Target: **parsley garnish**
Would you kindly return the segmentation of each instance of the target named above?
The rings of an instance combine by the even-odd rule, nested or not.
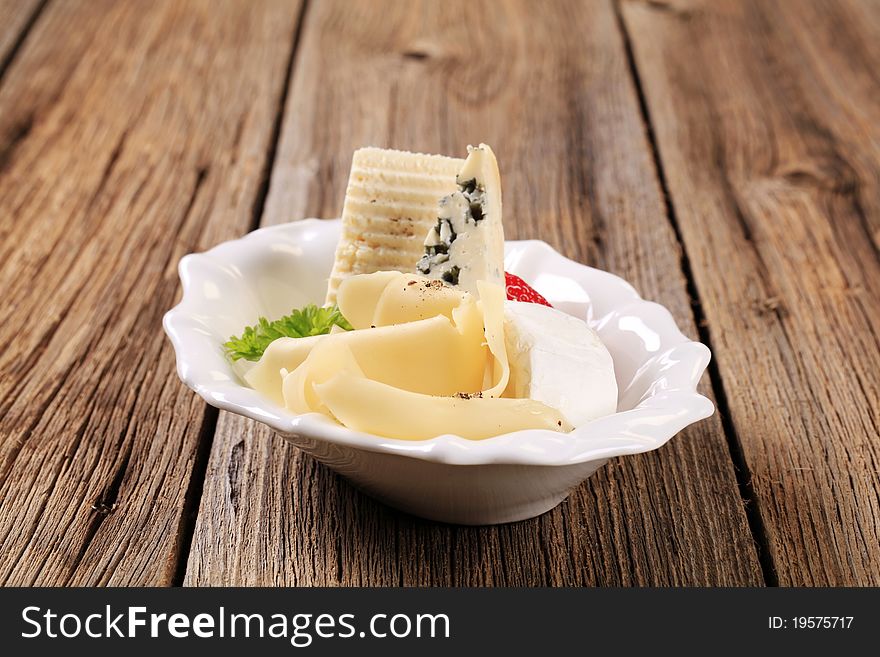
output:
[[[269,323],[265,317],[259,317],[257,325],[245,327],[241,337],[233,336],[223,345],[227,355],[233,362],[243,358],[249,361],[258,361],[270,343],[280,337],[288,337],[297,338],[327,334],[335,324],[346,331],[354,329],[340,312],[338,306],[326,307],[319,307],[311,303],[300,310],[293,310],[291,314]]]

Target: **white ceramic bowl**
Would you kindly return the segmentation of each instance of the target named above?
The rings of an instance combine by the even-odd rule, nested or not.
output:
[[[261,229],[202,253],[183,257],[179,266],[184,299],[164,317],[164,327],[174,346],[180,379],[212,405],[259,421],[387,504],[429,519],[465,524],[494,524],[529,518],[553,508],[611,457],[644,452],[660,447],[684,427],[713,413],[714,405],[695,388],[711,357],[708,348],[683,336],[665,307],[641,299],[633,287],[617,276],[570,261],[539,240],[507,242],[505,268],[527,280],[557,308],[587,321],[599,334],[613,357],[619,390],[618,412],[583,426],[569,434],[529,429],[475,442],[450,434],[423,441],[394,440],[349,430],[318,414],[294,415],[245,385],[224,355],[221,344],[261,316],[277,318],[306,303],[322,303],[340,229],[340,220],[307,220]]]

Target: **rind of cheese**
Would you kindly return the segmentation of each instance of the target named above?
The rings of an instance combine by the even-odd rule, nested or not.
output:
[[[422,237],[436,221],[437,199],[456,190],[455,176],[464,163],[462,159],[370,147],[354,151],[342,216],[342,229],[328,286],[326,303],[334,303],[340,282],[351,275],[370,273],[382,270],[414,271],[414,264],[423,252]]]
[[[504,285],[504,235],[503,231],[500,175],[496,158],[489,145],[481,144],[477,147],[468,146],[469,155],[456,178],[458,189],[438,201],[438,217],[434,226],[428,231],[424,241],[424,254],[415,266],[419,272],[458,286],[475,295],[479,294],[477,283],[482,280],[499,285]]]

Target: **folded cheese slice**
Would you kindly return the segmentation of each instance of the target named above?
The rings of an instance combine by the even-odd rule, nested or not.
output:
[[[505,289],[485,282],[479,282],[480,301],[470,294],[417,275],[394,272],[380,272],[345,279],[339,291],[340,308],[355,326],[355,330],[310,338],[275,340],[246,378],[250,384],[296,413],[321,412],[349,427],[388,437],[420,439],[452,432],[474,440],[524,428],[570,429],[560,412],[534,400],[501,398],[509,382],[510,371],[503,330]]]
[[[339,283],[348,276],[385,270],[414,271],[415,263],[423,252],[422,238],[437,219],[437,199],[456,190],[455,176],[464,163],[462,159],[370,147],[357,150],[354,154],[342,214],[342,231],[328,285],[326,303],[334,303]]]
[[[504,331],[504,306],[506,295],[504,288],[485,281],[477,281],[476,288],[480,297],[479,313],[473,312],[474,297],[469,293],[436,280],[417,275],[394,272],[377,272],[367,276],[357,276],[344,281],[340,287],[337,300],[340,311],[355,328],[374,328],[423,320],[428,317],[444,316],[455,322],[462,332],[480,330],[491,357],[485,367],[481,392],[484,397],[501,397],[508,383],[510,370]],[[435,371],[444,370],[455,365],[438,361]],[[434,345],[426,342],[423,349],[432,350]]]
[[[367,276],[356,276],[342,282],[337,295],[337,303],[341,313],[355,329],[361,329],[410,322],[440,315],[453,319],[453,311],[471,298],[468,293],[423,276],[398,272],[377,272]]]
[[[476,392],[482,390],[489,353],[482,340],[482,322],[476,302],[472,301],[456,311],[458,325],[441,315],[418,321],[327,335],[305,347],[301,344],[307,339],[282,338],[273,342],[259,362],[247,375],[247,383],[277,401],[283,383],[285,405],[297,412],[309,412],[303,408],[292,406],[286,396],[290,388],[286,378],[297,374],[300,386],[308,386],[315,381],[303,373],[310,371],[339,368],[334,351],[349,351],[366,377],[397,387],[432,395],[454,395],[460,392]],[[302,357],[305,348],[309,353]]]
[[[522,429],[537,429],[562,430],[565,421],[560,414],[542,403],[530,399],[433,397],[394,388],[343,369],[323,383],[315,385],[317,395],[332,415],[349,428],[377,435],[406,440],[425,440],[444,434],[455,434],[467,439],[478,440]]]

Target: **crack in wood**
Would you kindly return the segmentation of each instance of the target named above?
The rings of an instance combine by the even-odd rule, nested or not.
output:
[[[53,473],[52,484],[46,488],[46,493],[38,506],[38,511],[34,514],[27,540],[23,541],[17,557],[8,561],[9,569],[5,574],[3,578],[4,585],[9,582],[9,577],[30,546],[39,528],[41,519],[47,507],[52,494],[61,475],[69,465],[71,453],[75,452],[81,441],[88,423],[94,413],[97,402],[96,398],[92,397],[86,410],[85,418],[76,432],[68,457],[58,462]],[[42,569],[51,554],[47,553],[44,557],[41,565],[35,572],[35,578]],[[33,580],[27,585],[33,585]],[[6,535],[2,541],[6,541]]]
[[[178,530],[178,546],[171,586],[182,586],[184,581],[196,523],[199,511],[209,461],[219,416],[219,410],[205,403],[203,418],[193,466],[184,500],[184,511],[181,515]]]
[[[82,560],[105,518],[116,508],[118,494],[132,454],[133,439],[124,449],[121,463],[105,490],[92,505],[93,515],[86,528],[84,539],[68,571],[67,584],[75,576],[77,567]],[[69,375],[77,370],[89,353],[93,351],[103,338],[108,327],[115,325],[119,314],[136,290],[136,286],[132,286],[127,291],[115,309],[82,350],[75,364],[68,369],[66,374],[59,382],[53,393],[35,417],[25,434],[30,434],[44,416],[53,403],[66,382]],[[208,167],[201,167],[197,172],[195,185],[186,210],[183,214],[177,229],[184,225],[208,172]],[[81,444],[94,410],[94,401],[90,410],[71,444],[72,448],[68,460],[70,460]],[[108,161],[102,181],[105,181],[119,156],[125,137],[124,133]],[[3,480],[13,465],[25,442],[23,440],[19,448],[9,460],[0,479]],[[128,412],[125,427],[122,434],[124,439],[133,420],[135,408],[134,402]],[[75,294],[56,324],[63,321],[77,301],[79,294]],[[104,380],[116,359],[110,359],[105,365],[97,380]],[[154,301],[154,308],[164,308],[165,300],[156,305],[157,295],[148,295],[147,299]],[[135,400],[143,384],[141,378],[134,391]],[[141,357],[134,369],[138,370],[143,361]],[[144,267],[149,267],[149,260],[145,260]],[[87,278],[80,289],[86,285]],[[42,516],[42,510],[36,517]]]
[[[431,56],[429,53],[423,50],[415,49],[410,49],[402,52],[402,57],[406,59],[417,61],[422,61],[427,59]]]
[[[717,361],[713,358],[707,369],[733,464],[739,491],[757,552],[765,583],[769,586],[779,586],[777,571],[770,550],[769,537],[751,480],[752,476],[744,456],[741,444],[731,418],[730,407]],[[636,90],[643,122],[645,126],[666,209],[666,213],[680,248],[681,267],[685,277],[688,293],[700,340],[714,351],[708,321],[704,314],[690,261],[669,189],[665,171],[640,74],[638,68],[630,36],[618,0],[614,2],[615,15],[624,41],[626,56]],[[729,189],[732,207],[747,240],[752,241],[751,231],[738,203]],[[722,182],[729,188],[729,182],[724,172],[723,159],[718,163],[718,150],[724,147],[715,139],[716,162],[722,171]]]
[[[873,247],[874,256],[880,260],[880,246],[877,235],[872,234],[868,218],[861,197],[863,184],[857,170],[838,149],[834,135],[803,107],[791,116],[798,126],[800,133],[811,138],[811,146],[818,151],[811,160],[814,171],[797,168],[784,174],[785,179],[795,185],[812,188],[828,196],[832,206],[836,197],[842,200],[856,220],[856,224],[864,236],[866,243]],[[833,207],[828,207],[829,214],[833,217],[836,213]],[[832,221],[831,225],[833,229],[838,226],[838,222]],[[846,247],[846,239],[841,239],[842,246]]]
[[[227,483],[229,487],[229,500],[233,515],[238,515],[241,483],[240,479],[243,465],[245,448],[244,439],[237,441],[230,451],[229,463],[226,469],[226,473]]]
[[[90,208],[96,203],[108,182],[113,172],[121,154],[132,126],[128,126],[123,130],[106,163],[90,200],[86,206]]]
[[[197,443],[197,458],[190,479],[178,534],[178,548],[172,586],[183,586],[187,571],[209,461],[213,445],[220,411],[210,405],[206,405],[203,425]],[[261,181],[254,198],[249,229],[256,230],[261,222],[274,168],[296,55],[299,48],[309,0],[304,0],[296,21],[276,113],[261,172]],[[191,211],[201,184],[207,174],[207,169],[200,169],[187,214]],[[236,133],[235,142],[241,138]]]
[[[272,131],[268,144],[266,154],[261,172],[261,182],[255,197],[249,230],[255,230],[260,226],[270,186],[281,135],[281,129],[285,113],[293,71],[293,64],[301,42],[303,27],[309,4],[308,0],[303,0],[299,15],[295,25],[290,51]]]
[[[11,128],[8,135],[4,139],[5,143],[0,152],[0,175],[4,172],[12,162],[15,152],[20,144],[26,139],[33,129],[35,118],[34,113],[29,113]]]
[[[117,469],[104,491],[91,506],[93,512],[85,531],[84,539],[68,571],[68,575],[64,585],[68,585],[75,574],[77,568],[103,521],[117,506],[117,500],[121,484],[128,467],[133,447],[133,437],[124,449],[121,465]],[[95,412],[97,404],[97,396],[91,395],[88,410],[73,439],[64,465],[69,464],[80,447],[88,431],[89,424]],[[133,421],[135,407],[133,404],[127,414],[126,423],[120,434],[123,444]],[[101,371],[98,380],[105,380],[108,371],[115,361],[111,359]],[[91,351],[92,345],[97,344],[103,335],[103,330],[82,353],[87,354]],[[140,379],[132,395],[136,399],[143,385],[143,379]],[[142,355],[134,369],[138,369],[145,358]],[[35,524],[39,524],[39,519],[43,513],[45,505],[38,514]],[[50,554],[46,553],[43,564],[48,560]],[[34,572],[38,573],[42,570],[42,566]],[[68,372],[77,370],[73,367]],[[114,401],[119,398],[120,391]],[[79,357],[80,362],[84,356]],[[66,376],[62,383],[66,382]]]
[[[65,586],[69,585],[100,527],[104,521],[117,507],[117,501],[122,481],[130,463],[133,447],[133,440],[130,440],[123,453],[121,462],[108,485],[98,497],[91,507],[91,517],[86,529],[82,543],[69,568],[68,577],[64,584]],[[129,424],[133,413],[133,408],[129,413]]]
[[[4,77],[19,53],[31,32],[38,19],[47,5],[49,0],[40,0],[22,27],[18,36],[4,58],[0,62],[0,83],[2,83]],[[2,166],[0,166],[0,171],[2,171]],[[1,163],[3,158],[0,158]]]
[[[4,107],[0,149],[5,151],[4,223],[0,250],[17,256],[4,270],[16,283],[5,308],[21,321],[8,332],[23,330],[28,339],[3,362],[4,392],[13,385],[12,396],[0,403],[4,429],[12,436],[3,449],[4,545],[10,557],[23,553],[23,561],[0,565],[0,578],[11,583],[168,583],[186,545],[178,544],[179,504],[194,496],[189,477],[204,478],[199,465],[192,469],[199,440],[206,460],[214,423],[208,419],[203,438],[198,435],[205,410],[180,384],[168,359],[170,348],[159,327],[162,316],[178,290],[178,280],[157,269],[183,225],[188,236],[208,229],[226,233],[247,226],[257,184],[250,156],[230,171],[227,126],[236,127],[241,153],[262,153],[271,128],[298,6],[268,5],[258,8],[188,6],[174,10],[180,18],[196,22],[222,48],[222,34],[240,36],[249,56],[240,62],[210,55],[197,69],[177,64],[181,54],[205,45],[172,21],[167,5],[137,11],[117,4],[109,12],[84,4],[62,6],[56,2],[40,22],[3,81]],[[163,28],[159,47],[146,62],[129,48],[145,28]],[[3,54],[36,2],[28,0],[0,44]],[[196,175],[195,189],[184,214],[193,157],[206,164]],[[210,99],[231,91],[250,90],[255,96],[217,104]],[[231,187],[218,189],[207,167],[218,166]],[[205,213],[207,188],[225,207]],[[143,96],[160,99],[150,112],[137,113]],[[177,391],[154,406],[166,385]],[[60,166],[45,164],[54,156]]]
[[[806,142],[809,158],[807,164],[813,171],[800,166],[781,175],[788,183],[798,186],[812,187],[822,192],[839,196],[854,214],[868,244],[873,247],[874,256],[880,260],[880,234],[873,234],[861,200],[862,182],[857,170],[840,151],[837,138],[830,127],[817,118],[815,108],[810,105],[800,83],[783,69],[773,51],[767,47],[767,43],[775,33],[776,23],[754,6],[749,15],[766,38],[755,41],[761,52],[761,56],[780,73],[774,77],[793,95],[803,102],[789,104],[786,108],[789,116]],[[836,12],[830,12],[830,18],[840,32],[847,35],[848,55],[853,56],[852,46],[860,42]],[[876,80],[876,67],[870,65],[870,58],[861,50],[859,59],[866,65],[862,69]],[[832,220],[831,227],[837,233],[838,222]],[[837,6],[842,11],[847,10],[844,2]],[[833,217],[836,212],[830,207],[829,214]],[[848,241],[844,238],[840,243],[845,247]]]
[[[571,114],[570,122],[572,134],[570,145],[574,152],[567,160],[572,163],[574,170],[569,178],[568,194],[572,200],[574,211],[583,213],[590,219],[583,224],[588,229],[587,242],[584,246],[588,262],[599,263],[603,260],[603,235],[606,231],[607,223],[596,195],[596,162],[591,144],[595,143],[589,130],[592,123],[588,104],[583,97],[584,91],[579,88],[578,81],[579,75],[576,68],[568,67],[563,73],[569,81],[564,87],[571,90],[571,96],[566,104]]]
[[[69,584],[105,518],[116,510],[122,483],[129,467],[134,447],[134,435],[126,441],[134,419],[136,406],[133,402],[127,413],[125,423],[119,434],[124,445],[125,445],[120,464],[103,492],[92,505],[93,517],[88,527],[81,547],[69,571],[69,576],[66,585]],[[141,378],[134,389],[132,397],[137,400],[145,380]],[[144,359],[143,355],[134,369],[139,369]]]

